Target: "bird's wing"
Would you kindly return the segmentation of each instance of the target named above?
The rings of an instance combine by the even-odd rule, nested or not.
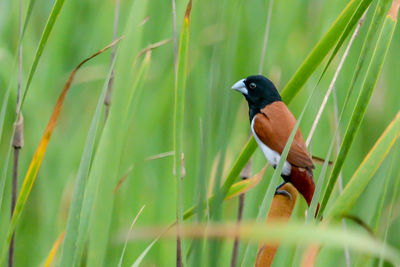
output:
[[[283,102],[279,101],[276,101],[263,108],[254,118],[254,130],[260,140],[266,145],[280,154],[282,153],[288,139],[296,123],[296,119]],[[314,164],[306,146],[302,135],[299,128],[296,133],[287,157],[288,162],[295,166],[310,169],[314,169]]]

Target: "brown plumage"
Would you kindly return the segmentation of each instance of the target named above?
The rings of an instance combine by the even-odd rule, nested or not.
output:
[[[296,123],[296,119],[283,102],[279,101],[276,101],[265,106],[254,118],[254,130],[260,140],[271,149],[281,154],[282,154],[287,141]],[[291,171],[288,181],[292,183],[303,196],[310,206],[315,187],[312,171],[315,168],[311,157],[308,151],[301,132],[299,128],[298,128],[288,154],[287,160],[291,165]]]
[[[256,114],[254,124],[254,130],[261,141],[270,148],[280,154],[282,154],[287,141],[296,123],[296,119],[284,103],[280,101],[276,101],[264,107],[260,113]],[[299,128],[298,128],[287,157],[289,163],[298,167],[306,168],[310,170],[314,169],[314,164],[305,144],[302,134]]]

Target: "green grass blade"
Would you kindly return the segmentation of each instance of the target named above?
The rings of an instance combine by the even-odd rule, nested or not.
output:
[[[287,245],[317,245],[340,249],[346,246],[352,250],[373,255],[378,257],[382,255],[385,259],[392,263],[396,266],[400,264],[400,254],[399,250],[392,246],[381,242],[363,231],[358,231],[349,229],[345,231],[341,225],[330,225],[322,224],[316,225],[310,224],[306,224],[302,221],[291,221],[286,224],[276,221],[264,223],[249,223],[244,222],[239,225],[235,223],[209,224],[186,225],[182,227],[182,235],[194,238],[233,238],[238,236],[245,241],[262,242],[283,243]],[[137,229],[132,232],[131,238],[145,237],[147,238],[157,236],[160,232],[160,228]],[[176,234],[176,228],[171,228],[162,236],[167,237],[174,237]]]
[[[11,150],[11,144],[8,149],[8,151],[4,160],[5,161],[2,172],[1,171],[0,190],[0,210],[2,206],[2,205],[4,190],[7,172],[9,159]],[[2,139],[2,134],[5,118],[6,113],[9,99],[10,91],[10,86],[9,86],[4,96],[4,97],[0,113],[0,144]]]
[[[125,24],[124,35],[126,37],[118,52],[114,73],[115,73],[113,96],[113,102],[110,107],[110,111],[96,151],[90,172],[87,188],[85,193],[83,207],[82,211],[85,215],[81,219],[79,231],[78,254],[75,260],[75,266],[79,263],[83,252],[85,243],[89,233],[89,243],[87,255],[87,266],[100,266],[104,264],[109,238],[109,233],[113,211],[114,203],[114,196],[113,189],[117,183],[119,176],[119,171],[120,163],[126,132],[128,122],[129,112],[132,101],[136,95],[136,84],[135,80],[143,78],[138,75],[140,69],[149,64],[150,60],[136,61],[140,49],[142,37],[143,29],[140,25],[146,14],[148,1],[139,0],[133,2],[128,13],[129,17]]]
[[[92,213],[90,210],[93,206],[94,197],[93,199],[89,196],[89,198],[84,201],[90,200],[87,204],[82,204],[86,207],[84,211],[81,211],[85,214],[81,223],[81,228],[79,232],[83,239],[80,240],[79,250],[79,259],[80,259],[86,234],[88,230],[89,224],[92,221],[98,216],[102,217],[103,222],[110,223],[112,212],[112,200],[110,204],[109,202],[110,207],[107,213],[102,209],[98,210],[97,213],[93,213],[93,218],[89,220],[90,216]],[[140,82],[142,81],[144,76],[148,69],[150,62],[150,53],[148,53],[142,62],[139,68],[136,79],[132,87],[135,92],[136,88],[140,86]],[[95,248],[89,253],[93,253],[90,255],[99,255],[98,253],[106,249],[107,245],[107,237],[105,236],[100,237],[101,241],[99,240],[93,241],[93,234],[98,233],[96,228],[92,233],[90,243],[96,242]],[[111,199],[115,198],[112,192],[115,185],[113,181],[109,181],[110,184],[106,186],[103,182],[101,185],[103,190],[107,189],[108,193],[112,193],[107,196]],[[89,258],[88,265],[93,264],[94,267],[105,259],[103,258],[93,256]],[[100,195],[105,196],[100,192],[91,191],[97,187],[90,186],[89,191],[84,194],[92,194],[92,196]],[[128,102],[132,102],[134,97],[136,97],[136,92],[130,97],[128,97]],[[109,226],[99,222],[98,226],[102,228],[108,228]],[[122,145],[116,153],[121,153]],[[115,167],[118,168],[117,161],[113,163],[115,163]],[[102,196],[101,200],[103,203],[104,199]],[[130,111],[133,108],[129,108]],[[109,119],[112,119],[111,115]],[[119,132],[125,132],[124,130]],[[109,177],[103,177],[107,179]],[[125,131],[127,129],[124,127]]]
[[[27,27],[32,13],[33,8],[35,4],[36,0],[30,0],[29,3],[27,10],[26,16],[25,17],[23,29],[21,38],[22,40],[25,33]],[[22,41],[21,39],[20,42]]]
[[[113,60],[108,74],[105,80],[102,91],[97,103],[86,140],[79,167],[77,175],[68,217],[65,236],[61,253],[60,266],[72,266],[74,259],[76,256],[76,246],[78,235],[80,217],[81,219],[82,204],[91,162],[95,147],[96,134],[98,129],[102,107],[108,86],[115,60]]]
[[[387,128],[363,161],[351,179],[345,187],[343,192],[334,203],[332,207],[327,214],[327,218],[337,218],[346,213],[354,204],[365,188],[371,180],[373,176],[387,155],[397,139],[399,138],[400,132],[400,113],[398,113],[395,118]]]
[[[118,267],[122,267],[122,264],[126,249],[128,241],[128,238],[127,238],[126,238],[122,252],[120,258],[118,265]],[[143,210],[145,206],[142,206],[138,213],[135,217],[131,224],[130,229],[128,233],[128,237],[129,237],[129,235],[138,218]]]
[[[281,95],[283,100],[287,103],[290,103],[306,82],[308,79],[340,38],[343,45],[344,38],[351,32],[351,28],[355,25],[361,16],[368,7],[372,0],[351,0],[349,3],[339,16],[321,40],[317,44],[299,68],[283,90]]]
[[[377,44],[364,80],[361,91],[352,114],[350,122],[347,129],[336,160],[321,204],[320,215],[322,215],[335,185],[340,171],[346,158],[359,127],[363,118],[370,99],[384,62],[392,38],[396,23],[396,19],[389,15],[386,18],[377,42]]]
[[[178,222],[181,223],[183,219],[183,206],[182,177],[182,161],[181,156],[183,153],[183,146],[182,148],[183,139],[184,106],[185,93],[186,87],[186,78],[189,38],[190,14],[192,5],[192,1],[190,0],[187,6],[186,12],[184,17],[182,29],[179,43],[177,65],[177,71],[175,87],[174,123],[174,165],[177,188],[177,212]]]
[[[35,55],[32,65],[30,69],[26,85],[25,86],[21,103],[21,110],[29,88],[33,77],[36,71],[38,64],[43,52],[53,28],[55,23],[64,4],[65,0],[57,0],[54,4],[51,12],[44,29],[37,49]],[[28,11],[27,18],[25,22],[26,24],[30,17],[30,13],[33,6],[30,5]],[[25,30],[25,25],[24,28]]]
[[[386,243],[387,241],[390,226],[392,218],[393,212],[393,210],[396,204],[396,200],[398,199],[399,190],[400,186],[400,170],[398,166],[397,167],[397,175],[395,175],[395,182],[394,191],[391,200],[389,213],[387,217],[387,223],[386,228],[384,234],[383,242]],[[380,256],[379,265],[379,267],[383,266],[383,256]],[[394,164],[396,157],[396,155],[394,155],[393,162]],[[397,150],[397,160],[398,158],[399,153]],[[399,149],[399,145],[397,143],[397,149]]]
[[[379,31],[379,29],[383,22],[385,18],[385,13],[391,1],[389,0],[379,0],[373,16],[372,21],[368,30],[367,36],[363,44],[357,64],[350,84],[350,88],[348,92],[348,96],[346,98],[347,100],[351,93],[360,74],[360,72],[365,62],[374,42],[373,41]]]
[[[171,225],[167,227],[166,230],[163,231],[163,233],[159,234],[145,249],[139,256],[131,266],[132,267],[139,267],[144,258],[157,241],[162,237],[164,233],[170,229],[170,228],[175,225]]]
[[[190,16],[192,5],[192,0],[189,0],[184,17],[179,43],[175,74],[175,82],[174,125],[173,129],[174,143],[174,166],[176,189],[176,215],[178,224],[182,224],[183,220],[183,187],[182,180],[184,175],[183,154],[184,156],[183,143],[183,139],[184,109],[187,73],[187,62],[189,45],[190,29]],[[177,265],[184,265],[186,261],[184,257],[182,257],[182,251],[185,251],[183,243],[178,235],[177,240]]]

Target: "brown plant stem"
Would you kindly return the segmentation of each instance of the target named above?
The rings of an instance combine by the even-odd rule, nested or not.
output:
[[[19,41],[20,39],[18,50],[18,80],[17,89],[16,112],[17,121],[12,143],[14,150],[13,170],[12,179],[11,205],[10,216],[10,221],[12,217],[15,209],[17,197],[18,191],[18,177],[19,155],[20,150],[22,147],[24,142],[23,133],[23,117],[20,111],[21,101],[21,95],[22,73],[22,54],[23,50],[22,41],[23,30],[22,11],[22,0],[19,0]],[[13,267],[14,265],[14,258],[15,236],[15,230],[10,243],[9,251],[8,266]]]

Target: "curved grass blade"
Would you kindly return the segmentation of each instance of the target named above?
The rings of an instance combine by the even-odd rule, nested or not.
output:
[[[244,193],[245,193],[253,188],[258,185],[258,184],[262,179],[265,172],[268,166],[267,164],[261,171],[252,177],[248,179],[245,179],[236,183],[232,185],[225,198],[225,200],[228,200],[236,197]]]
[[[168,230],[172,228],[175,224],[173,224],[169,226],[154,239],[145,249],[139,256],[136,260],[131,266],[132,267],[139,267],[142,261],[147,254],[153,246]]]
[[[62,8],[64,4],[65,0],[56,0],[54,4],[51,12],[44,29],[37,49],[35,55],[30,71],[28,77],[21,102],[21,110],[23,105],[34,74],[35,74],[38,64],[52,30],[55,23]],[[28,10],[27,19],[29,19],[31,10],[33,6],[30,5]],[[27,23],[27,20],[24,21]],[[24,30],[25,32],[25,25]]]
[[[393,35],[397,20],[397,13],[395,15],[389,13],[386,18],[378,39],[373,55],[364,80],[360,94],[358,98],[349,123],[337,158],[334,165],[321,205],[319,215],[320,217],[322,215],[336,183],[338,176],[349,151],[362,120],[381,70]]]
[[[74,258],[76,257],[76,246],[78,235],[79,223],[81,216],[83,198],[86,186],[91,162],[95,147],[96,134],[98,130],[101,112],[103,104],[106,94],[109,82],[115,62],[115,58],[113,58],[108,75],[104,82],[103,88],[100,96],[92,119],[82,155],[76,179],[75,185],[68,216],[66,230],[65,239],[63,243],[61,255],[60,266],[72,266]]]
[[[124,245],[120,258],[118,265],[118,267],[121,267],[122,265],[123,258],[125,253],[128,241],[128,237],[125,241]],[[141,208],[136,216],[132,222],[128,234],[129,236],[129,234],[132,230],[132,229],[138,218],[143,210],[145,206],[141,206],[143,207]]]
[[[43,265],[43,267],[50,267],[53,262],[53,261],[58,249],[62,243],[64,239],[65,233],[66,232],[62,232],[53,245],[53,246],[50,251]]]
[[[6,253],[14,231],[33,185],[35,181],[46,151],[61,110],[66,96],[69,90],[76,73],[84,63],[95,57],[114,45],[121,39],[118,39],[112,43],[81,62],[73,71],[69,77],[57,101],[50,119],[44,131],[43,135],[30,164],[20,191],[15,208],[7,233],[6,239],[3,244],[0,257],[0,265],[5,262]]]
[[[352,207],[368,184],[379,167],[388,154],[394,144],[400,135],[400,111],[381,136],[367,155],[344,189],[343,193],[337,199],[327,214],[327,219],[332,218],[339,218],[342,214],[346,214],[349,210]]]
[[[350,230],[345,231],[340,224],[335,226],[323,224],[316,225],[310,224],[306,224],[302,221],[292,221],[284,224],[280,221],[270,221],[266,223],[248,223],[244,222],[239,225],[235,223],[211,224],[203,224],[187,225],[181,226],[182,236],[189,238],[219,238],[231,239],[238,237],[245,241],[283,243],[287,245],[309,245],[313,244],[332,247],[330,248],[343,248],[346,244],[350,250],[366,253],[379,257],[382,254],[385,259],[397,266],[400,264],[400,252],[392,246],[383,243],[363,231]],[[133,230],[129,237],[136,240],[140,238],[150,238],[159,235],[161,229],[157,227],[151,227],[147,228],[138,228]],[[163,237],[176,237],[176,230],[173,226],[165,233],[163,233]]]

